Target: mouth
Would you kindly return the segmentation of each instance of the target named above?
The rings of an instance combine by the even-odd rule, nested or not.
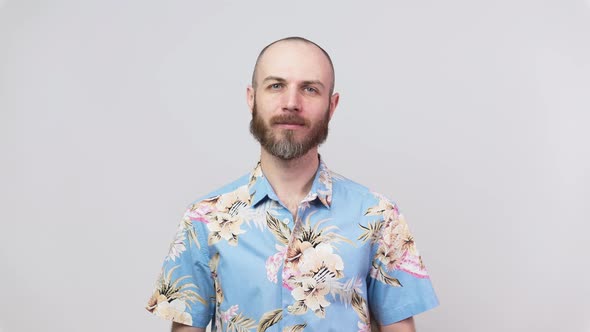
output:
[[[275,126],[280,128],[287,129],[299,129],[304,127],[304,124],[294,123],[276,123]]]

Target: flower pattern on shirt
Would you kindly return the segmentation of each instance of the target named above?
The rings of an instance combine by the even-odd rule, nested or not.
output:
[[[382,216],[382,222],[371,223],[367,226],[359,225],[365,231],[358,239],[378,244],[377,253],[370,272],[370,276],[380,281],[393,286],[401,286],[401,283],[396,279],[389,276],[388,273],[394,270],[402,270],[420,278],[426,278],[428,276],[405,219],[396,205],[381,195],[375,194],[378,199],[378,204],[367,209],[364,215],[373,216]]]
[[[240,212],[248,209],[251,198],[247,188],[243,187],[238,190],[217,196],[207,200],[200,204],[198,204],[191,209],[195,216],[194,220],[205,222],[209,231],[208,244],[212,245],[222,240],[228,241],[228,245],[237,246],[238,242],[238,235],[247,232],[241,228],[244,219]]]
[[[291,326],[288,326],[283,329],[282,332],[300,332],[304,330],[307,325],[306,323],[302,324],[299,324]]]
[[[287,252],[287,246],[283,246],[276,244],[275,246],[278,252],[268,258],[265,265],[267,274],[267,279],[272,282],[276,284],[278,281],[277,276],[281,266],[283,263],[285,256]]]
[[[395,203],[332,172],[321,161],[310,191],[299,204],[296,217],[277,199],[259,164],[253,171],[232,185],[190,205],[184,215],[172,242],[157,286],[148,303],[147,310],[161,317],[187,325],[202,327],[213,317],[212,331],[273,331],[294,332],[324,330],[332,324],[341,324],[342,331],[369,332],[372,328],[369,307],[383,310],[379,317],[380,321],[395,319],[395,307],[403,307],[406,295],[398,297],[393,295],[377,300],[385,290],[409,288],[410,300],[420,293],[426,300],[419,299],[413,312],[423,311],[435,305],[436,299],[428,281],[420,285],[419,280],[429,279],[407,224]]]
[[[188,283],[180,284],[183,280],[189,278],[189,276],[183,276],[173,280],[171,276],[179,266],[175,266],[166,273],[162,271],[155,290],[150,299],[146,308],[157,315],[186,325],[192,325],[192,317],[186,312],[187,308],[190,309],[191,303],[198,302],[206,305],[206,301],[196,292],[197,286],[192,283]]]
[[[188,244],[187,241],[191,241],[200,249],[200,243],[199,243],[196,231],[192,226],[192,222],[191,213],[189,209],[184,215],[177,229],[175,237],[170,246],[168,256],[166,257],[166,261],[170,260],[174,261],[185,251]]]
[[[269,259],[272,263],[284,258],[284,265],[282,277],[283,281],[283,286],[289,289],[295,301],[288,309],[290,313],[298,315],[305,314],[310,308],[318,317],[325,318],[325,308],[331,304],[326,298],[327,294],[331,292],[331,288],[335,281],[343,277],[343,271],[344,265],[341,257],[333,252],[332,243],[343,242],[353,243],[351,241],[335,232],[338,228],[334,226],[319,227],[328,220],[319,220],[312,228],[311,219],[314,213],[309,213],[304,223],[298,223],[295,228],[296,234],[293,238],[290,228],[269,213],[267,217],[267,225],[279,243],[287,245],[286,256],[282,246],[278,246],[279,253]],[[276,279],[273,275],[272,282]]]
[[[320,317],[325,317],[325,308],[331,304],[325,297],[330,291],[332,282],[343,277],[343,271],[344,265],[341,257],[333,253],[333,247],[325,243],[321,243],[314,247],[307,248],[303,253],[298,268],[298,276],[292,277],[292,284],[296,286],[291,293],[296,302],[288,308],[290,313],[299,314],[305,313],[308,309],[313,310],[316,315]]]

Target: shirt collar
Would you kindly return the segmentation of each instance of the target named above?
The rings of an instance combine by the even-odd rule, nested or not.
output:
[[[310,202],[317,199],[327,208],[330,208],[332,197],[332,178],[331,173],[322,159],[320,155],[319,157],[320,161],[309,194],[302,200],[305,202]],[[254,206],[266,197],[279,201],[277,196],[262,171],[260,160],[254,169],[250,172],[248,187],[251,198],[251,206]]]

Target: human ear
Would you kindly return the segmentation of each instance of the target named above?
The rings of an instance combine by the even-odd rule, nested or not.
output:
[[[330,120],[335,111],[339,101],[339,93],[334,93],[330,98],[329,113],[330,111]]]
[[[255,95],[255,93],[254,89],[250,84],[247,88],[246,94],[247,102],[250,112],[252,113],[253,111]]]

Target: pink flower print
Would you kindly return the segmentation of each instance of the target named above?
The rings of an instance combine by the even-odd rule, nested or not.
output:
[[[283,263],[286,254],[287,248],[286,246],[275,245],[278,252],[268,258],[265,265],[266,269],[267,277],[268,280],[276,284],[278,282],[277,277],[278,272],[282,263]]]
[[[237,305],[233,305],[226,311],[221,311],[220,317],[221,315],[221,320],[225,323],[229,322],[234,316],[236,316],[238,309],[239,311],[239,306]]]
[[[291,291],[294,289],[294,286],[290,285],[289,282],[289,278],[290,278],[294,275],[289,267],[286,267],[283,269],[282,278],[283,279],[282,286],[285,288]]]
[[[399,269],[419,278],[429,278],[428,272],[425,268],[420,255],[414,254],[408,251],[403,255]]]
[[[206,223],[210,223],[209,222],[207,218],[206,215],[213,211],[213,207],[205,205],[200,205],[200,206],[190,209],[189,214],[189,218],[193,221],[197,221]]]

